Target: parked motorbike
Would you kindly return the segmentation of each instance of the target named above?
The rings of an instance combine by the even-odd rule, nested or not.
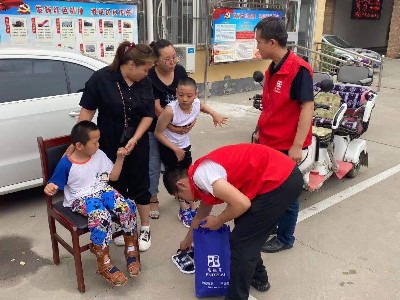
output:
[[[352,178],[357,176],[361,166],[368,166],[368,154],[366,141],[360,137],[368,128],[370,117],[378,95],[366,86],[342,84],[333,84],[332,79],[325,79],[314,84],[314,102],[313,131],[312,143],[307,149],[303,150],[303,156],[299,166],[304,178],[304,189],[311,191],[317,190],[330,177],[334,174],[340,179],[346,176]],[[251,99],[256,109],[262,110],[262,95],[256,94]],[[257,71],[253,75],[253,79],[261,84],[264,76],[261,72]],[[258,142],[256,139],[258,130],[256,127],[251,139],[253,143]]]

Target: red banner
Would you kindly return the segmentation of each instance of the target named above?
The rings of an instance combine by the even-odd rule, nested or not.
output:
[[[82,19],[79,19],[78,21],[79,33],[82,33],[83,29],[82,23]]]
[[[120,35],[122,32],[122,21],[120,20],[118,20],[118,28]]]
[[[58,18],[56,18],[56,25],[57,33],[60,34],[61,33],[60,26],[60,19]]]
[[[101,18],[99,21],[99,30],[100,34],[103,34],[103,23]]]
[[[32,33],[36,34],[36,25],[35,18],[31,18],[32,29]]]
[[[5,23],[6,29],[6,33],[10,34],[10,22],[9,17],[5,17]]]
[[[100,57],[104,57],[104,44],[102,43],[100,43]]]
[[[253,31],[239,31],[237,32],[236,33],[236,39],[254,39],[255,37],[255,35]]]

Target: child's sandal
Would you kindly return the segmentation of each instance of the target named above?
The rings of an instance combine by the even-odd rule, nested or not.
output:
[[[119,286],[123,286],[127,281],[128,280],[124,274],[116,267],[109,260],[109,262],[105,264],[96,271],[96,273],[100,275],[106,280],[113,285],[119,287]]]
[[[109,256],[109,247],[102,249],[101,246],[97,246],[91,245],[89,250],[97,257],[98,267],[96,273],[102,276],[108,282],[115,286],[120,286],[124,285],[127,281],[126,277],[118,268],[113,265]]]
[[[139,248],[138,244],[138,240],[137,231],[134,235],[130,236],[124,236],[125,246],[125,251],[124,251],[127,264],[127,270],[130,276],[131,277],[135,277],[140,275],[141,269]],[[129,248],[133,246],[133,251]]]

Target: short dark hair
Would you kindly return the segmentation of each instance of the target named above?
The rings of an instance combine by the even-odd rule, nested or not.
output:
[[[167,169],[163,176],[163,182],[165,187],[167,191],[170,195],[175,195],[178,191],[176,185],[177,181],[178,181],[183,178],[187,178],[188,176],[188,169],[178,167],[176,168]]]
[[[193,78],[189,77],[185,77],[181,79],[178,82],[177,87],[182,86],[192,86],[197,92],[197,84],[195,80]]]
[[[98,126],[94,123],[90,121],[81,121],[74,125],[72,129],[71,134],[71,141],[74,146],[78,143],[80,143],[84,145],[88,142],[90,138],[89,136],[90,132],[94,131],[99,130]]]
[[[172,46],[173,48],[173,44],[169,41],[165,39],[159,39],[159,40],[151,42],[150,45],[156,57],[159,58],[160,56],[160,50],[169,46]]]
[[[288,35],[286,30],[284,21],[277,17],[268,17],[259,21],[255,27],[255,30],[260,30],[260,34],[261,38],[262,38],[268,41],[268,40],[272,39],[276,40],[281,47],[285,47],[287,44]]]

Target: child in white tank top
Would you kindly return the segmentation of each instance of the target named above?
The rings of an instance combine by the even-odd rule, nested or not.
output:
[[[227,118],[220,115],[198,99],[197,86],[195,81],[192,78],[188,77],[180,80],[177,86],[177,100],[168,104],[158,118],[157,125],[154,133],[156,137],[160,142],[160,157],[167,170],[178,167],[187,168],[191,165],[192,161],[191,153],[190,149],[191,147],[188,133],[192,127],[201,111],[210,115],[215,126],[221,126],[227,124]],[[178,215],[184,225],[189,227],[194,214],[191,211],[190,205],[184,202],[180,202],[180,210]],[[170,124],[174,125],[179,133],[173,132],[166,127]]]

